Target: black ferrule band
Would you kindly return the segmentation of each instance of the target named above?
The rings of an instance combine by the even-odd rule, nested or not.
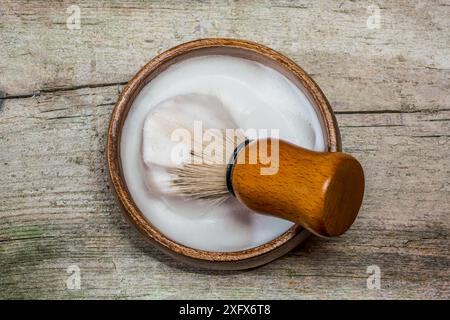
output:
[[[250,142],[250,140],[246,138],[244,142],[240,143],[234,150],[232,155],[227,165],[226,176],[226,183],[228,191],[234,196],[235,196],[232,183],[232,175],[235,162],[240,151],[247,146]]]

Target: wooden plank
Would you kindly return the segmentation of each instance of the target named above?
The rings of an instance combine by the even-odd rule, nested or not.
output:
[[[369,16],[367,9],[372,2],[352,2],[304,1],[294,4],[288,1],[268,2],[251,1],[243,3],[180,1],[143,2],[134,0],[124,5],[93,1],[80,1],[81,25],[80,30],[69,30],[66,25],[68,6],[72,4],[58,2],[46,7],[39,1],[6,1],[0,5],[2,38],[0,90],[10,96],[31,94],[40,90],[126,82],[151,58],[162,51],[180,43],[197,38],[218,36],[248,39],[265,44],[290,56],[315,77],[335,107],[340,110],[406,110],[450,108],[450,96],[438,94],[449,90],[450,68],[450,34],[444,31],[450,28],[450,8],[445,2],[409,1],[399,5],[397,1],[386,1],[381,8],[381,29],[368,29],[366,23]]]
[[[170,297],[287,298],[338,298],[377,297],[392,298],[449,297],[449,259],[449,170],[446,164],[450,152],[448,148],[450,111],[385,114],[338,114],[346,150],[361,159],[367,174],[367,192],[362,211],[354,227],[343,237],[329,241],[313,238],[286,257],[256,270],[236,273],[202,271],[178,264],[151,247],[123,220],[107,183],[107,174],[104,156],[106,127],[119,87],[113,86],[56,92],[34,97],[6,100],[0,120],[0,174],[1,214],[0,227],[0,280],[2,297],[81,297],[166,298]],[[73,263],[79,265],[82,272],[82,290],[69,291],[65,286],[66,268]],[[380,266],[382,273],[382,290],[367,290],[366,285],[366,267],[373,264]]]
[[[8,1],[0,3],[0,29],[2,48],[0,52],[0,234],[0,298],[439,298],[450,298],[450,259],[449,255],[450,207],[449,137],[450,133],[449,67],[450,37],[447,31],[450,23],[448,2],[406,2],[387,1],[381,6],[382,24],[380,29],[369,30],[366,26],[368,2],[330,3],[326,1],[218,3],[189,2],[128,2],[124,4],[90,1],[80,2],[82,25],[80,30],[68,30],[65,24],[69,3],[54,3],[46,8],[41,2]],[[184,41],[205,36],[224,36],[250,39],[270,46],[290,56],[312,74],[324,91],[335,109],[342,133],[344,149],[362,161],[367,177],[367,191],[361,213],[352,229],[341,238],[330,240],[312,238],[288,255],[261,268],[243,272],[218,272],[198,270],[178,263],[153,248],[123,220],[109,186],[104,152],[108,119],[120,89],[141,66],[158,52]],[[79,265],[81,273],[81,290],[69,290],[66,286],[69,265]],[[381,268],[381,290],[369,290],[366,284],[370,264]]]

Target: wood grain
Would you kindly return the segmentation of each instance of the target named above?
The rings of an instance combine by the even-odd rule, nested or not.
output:
[[[3,1],[0,5],[0,29],[2,48],[0,54],[0,227],[0,298],[11,298],[367,298],[425,298],[448,299],[450,295],[449,231],[450,227],[450,170],[448,165],[450,132],[450,33],[450,7],[448,1],[379,2],[382,17],[380,30],[366,28],[368,1],[236,2],[129,2],[125,4],[91,1],[79,2],[82,15],[81,30],[68,30],[65,24],[69,2],[46,4],[36,1]],[[258,269],[244,272],[204,272],[175,262],[151,247],[122,218],[107,182],[105,155],[107,123],[118,92],[137,70],[156,54],[177,44],[194,38],[218,36],[244,38],[267,45],[291,57],[313,76],[325,93],[336,112],[341,131],[343,148],[361,161],[366,173],[366,194],[361,211],[352,228],[341,237],[329,241],[313,237],[287,256]],[[77,264],[81,272],[81,290],[67,290],[67,266]],[[381,290],[369,290],[366,285],[370,264],[381,268]]]
[[[234,194],[239,201],[254,211],[274,215],[297,223],[316,235],[324,237],[332,237],[341,235],[348,230],[356,218],[361,205],[364,193],[364,173],[360,163],[351,155],[340,152],[317,152],[305,149],[282,140],[274,139],[259,139],[249,143],[238,154],[232,169],[231,179]]]

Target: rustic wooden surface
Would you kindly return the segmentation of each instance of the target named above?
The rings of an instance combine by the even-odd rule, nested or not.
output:
[[[0,5],[0,298],[399,298],[450,298],[450,165],[450,1],[377,1],[381,11],[380,29],[369,29],[366,24],[370,1],[314,1],[166,2],[90,2],[3,1]],[[330,240],[311,238],[287,256],[258,269],[242,272],[209,272],[179,264],[151,247],[123,220],[108,184],[104,150],[108,120],[119,91],[135,72],[157,53],[182,42],[197,38],[216,36],[242,38],[265,44],[293,58],[318,82],[331,102],[340,124],[344,149],[359,158],[366,170],[367,190],[361,213],[353,227],[341,238]],[[67,7],[76,2],[81,10],[81,29],[73,30],[66,28]],[[367,269],[369,265],[378,265],[381,271],[381,290],[367,289]],[[78,264],[81,274],[81,289],[67,289],[67,267]]]

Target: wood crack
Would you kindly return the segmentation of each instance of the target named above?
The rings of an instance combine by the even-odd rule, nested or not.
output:
[[[56,237],[52,236],[33,236],[35,237],[31,237],[13,238],[5,238],[1,239],[0,237],[0,244],[2,243],[6,243],[16,241],[32,240],[41,239],[53,239]]]
[[[391,125],[387,124],[385,125],[343,125],[339,127],[344,128],[362,128],[369,127],[367,128],[388,127],[401,127],[404,125]]]
[[[66,107],[62,107],[64,108],[58,108],[47,110],[42,111],[39,113],[48,113],[58,111],[68,110],[70,108]]]
[[[14,95],[9,95],[5,93],[4,96],[0,96],[0,101],[4,100],[17,99],[29,98],[39,96],[44,93],[52,93],[61,92],[72,91],[89,88],[94,89],[92,88],[97,88],[113,86],[121,85],[125,85],[129,82],[115,82],[111,83],[106,83],[90,84],[73,86],[69,87],[53,88],[43,89],[30,93]]]
[[[71,116],[58,116],[46,118],[42,118],[42,119],[49,120],[54,120],[69,119],[78,118],[91,117],[94,115],[73,115]]]
[[[388,110],[366,110],[344,111],[334,111],[334,114],[341,115],[366,114],[398,114],[417,113],[432,113],[446,111],[450,111],[450,109],[436,109],[432,110],[428,109],[403,110],[392,110],[386,109]]]
[[[450,135],[414,135],[410,137],[417,138],[437,138],[446,137],[450,137]]]

